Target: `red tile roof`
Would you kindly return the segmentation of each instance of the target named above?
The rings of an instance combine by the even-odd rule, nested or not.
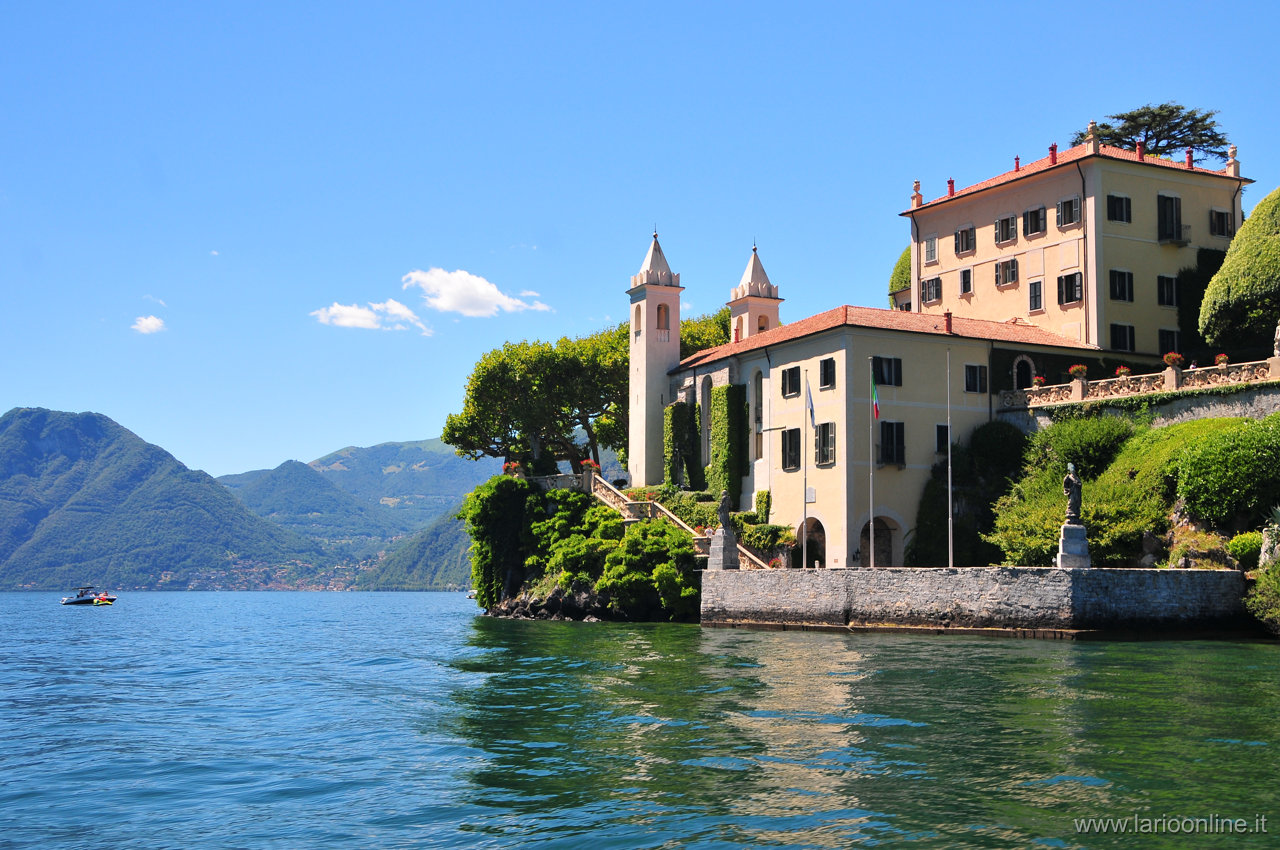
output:
[[[1038,345],[1093,350],[1098,350],[1096,346],[1063,337],[1019,319],[1001,322],[957,317],[952,318],[952,333],[948,335],[945,329],[945,317],[941,314],[919,313],[846,305],[753,335],[742,341],[729,343],[701,351],[681,361],[676,371],[765,348],[841,327],[854,327],[987,340],[1024,345]]]
[[[1085,145],[1081,144],[1058,153],[1056,163],[1050,163],[1052,157],[1048,156],[973,185],[957,190],[953,196],[945,195],[923,203],[920,207],[899,214],[906,216],[915,211],[977,193],[990,188],[1023,179],[1052,169],[1066,166],[1094,155],[1088,152]],[[1229,178],[1249,183],[1254,181],[1232,176],[1226,169],[1215,170],[1198,167],[1187,168],[1185,162],[1151,156],[1139,157],[1137,151],[1100,144],[1097,156],[1189,172]]]

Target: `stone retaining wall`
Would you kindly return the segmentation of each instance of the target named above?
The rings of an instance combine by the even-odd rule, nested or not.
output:
[[[1126,569],[987,568],[903,568],[824,570],[709,571],[702,576],[702,624],[800,627],[922,626],[936,628],[1079,631],[1086,630],[1172,632],[1204,629],[1249,630],[1255,625],[1241,604],[1246,582],[1237,571]]]

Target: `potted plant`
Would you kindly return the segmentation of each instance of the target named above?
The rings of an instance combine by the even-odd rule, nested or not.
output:
[[[1228,365],[1229,361],[1228,355],[1224,353],[1220,353],[1215,356],[1215,365],[1219,366],[1223,366]]]
[[[1069,367],[1068,372],[1071,377],[1078,380],[1083,380],[1087,378],[1088,367],[1084,364],[1075,364]]]
[[[1180,368],[1185,360],[1180,353],[1170,351],[1164,355],[1163,360],[1167,366],[1175,368]]]
[[[1043,387],[1046,381],[1044,376],[1040,375],[1037,375],[1032,378],[1032,383],[1034,387]]]
[[[516,477],[521,477],[523,473],[523,469],[521,463],[518,461],[509,461],[504,463],[503,470],[504,474]]]
[[[1115,375],[1118,378],[1128,377],[1131,373],[1131,368],[1125,365],[1116,366]]]
[[[581,461],[581,468],[583,472],[592,471],[598,473],[600,470],[600,466],[591,459],[589,458]]]

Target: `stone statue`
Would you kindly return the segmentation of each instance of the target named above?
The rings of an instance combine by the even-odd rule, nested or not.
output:
[[[1063,491],[1067,498],[1066,523],[1072,525],[1081,525],[1081,482],[1075,473],[1074,464],[1068,462],[1067,473],[1063,481]]]
[[[1275,333],[1273,347],[1273,356],[1280,357],[1280,320],[1278,320]]]
[[[735,535],[730,514],[731,508],[731,502],[727,490],[722,490],[718,508],[718,515],[721,528],[726,539],[731,541],[735,540]]]

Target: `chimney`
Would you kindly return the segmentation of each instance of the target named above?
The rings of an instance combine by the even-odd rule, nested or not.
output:
[[[1051,144],[1049,148],[1050,160],[1051,165],[1057,164],[1057,151],[1058,147],[1056,142]]]
[[[1145,158],[1145,141],[1138,141],[1136,144],[1136,153],[1140,160]]]
[[[945,331],[948,335],[953,333],[952,326],[952,312],[948,310],[944,312],[945,326]]]
[[[948,186],[948,197],[953,197],[955,193],[954,178],[949,178],[947,182]]]
[[[1187,169],[1189,170],[1193,168],[1193,150],[1191,147],[1187,147],[1185,155],[1185,164]]]
[[[1020,157],[1015,155],[1015,165],[1014,172],[1020,171]]]

